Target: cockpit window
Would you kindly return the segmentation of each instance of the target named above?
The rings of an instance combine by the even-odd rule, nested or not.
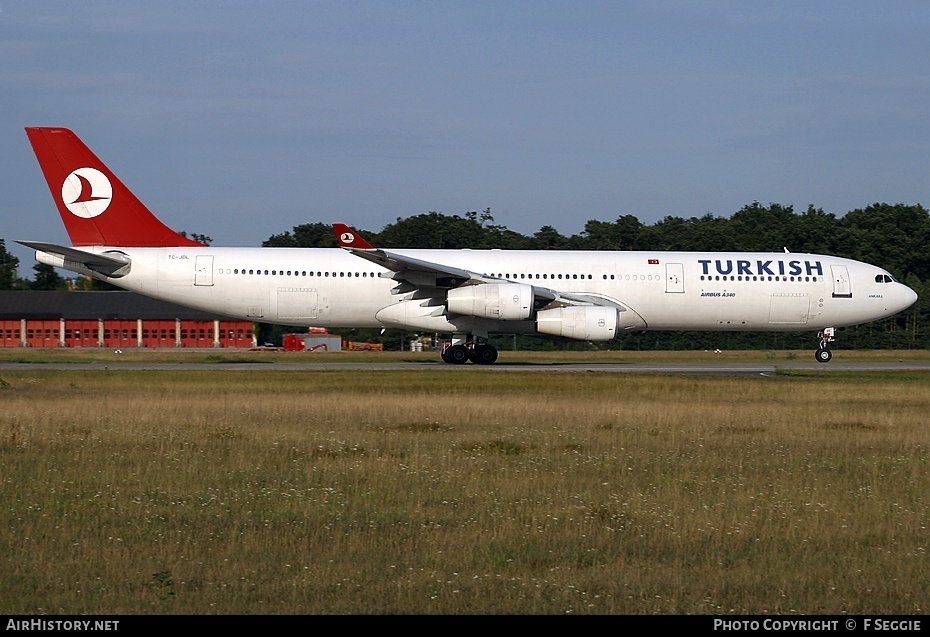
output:
[[[879,274],[875,276],[875,283],[891,283],[896,281],[891,275],[885,274]]]

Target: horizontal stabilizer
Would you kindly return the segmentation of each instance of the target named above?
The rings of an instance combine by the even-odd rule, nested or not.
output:
[[[109,277],[121,277],[128,273],[131,265],[131,261],[128,256],[112,251],[105,254],[98,254],[74,248],[49,243],[28,241],[15,241],[18,243],[37,251],[36,259],[47,264],[80,272],[74,265],[82,266],[88,270],[102,274]],[[39,255],[48,255],[53,259],[42,259]]]

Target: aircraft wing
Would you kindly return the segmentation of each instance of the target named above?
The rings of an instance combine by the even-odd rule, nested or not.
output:
[[[396,294],[414,293],[411,298],[437,299],[441,291],[463,286],[502,283],[504,280],[463,269],[413,258],[374,247],[349,226],[338,223],[333,225],[339,246],[356,256],[377,264],[393,272],[390,277],[400,283],[392,292]],[[626,307],[612,300],[597,295],[578,293],[567,293],[531,284],[535,309],[590,305],[612,307],[625,312]]]

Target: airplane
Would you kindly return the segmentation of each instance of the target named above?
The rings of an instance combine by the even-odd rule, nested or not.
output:
[[[37,261],[98,279],[137,293],[229,317],[287,325],[338,328],[396,328],[452,335],[440,355],[445,363],[493,364],[499,353],[488,341],[491,334],[525,334],[583,341],[608,341],[624,331],[651,330],[818,331],[817,362],[830,362],[836,329],[892,316],[914,304],[918,295],[878,266],[834,256],[782,252],[552,251],[377,249],[346,224],[333,224],[339,248],[262,248],[205,246],[172,230],[155,217],[70,129],[49,127],[27,127],[26,132],[73,246],[31,241],[17,242],[35,250]]]

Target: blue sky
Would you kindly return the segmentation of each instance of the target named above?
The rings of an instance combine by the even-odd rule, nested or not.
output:
[[[876,202],[930,205],[930,4],[922,2],[635,2],[613,1],[177,2],[139,3],[0,0],[0,189],[0,236],[21,260],[20,275],[31,276],[32,253],[12,244],[13,239],[68,241],[22,129],[26,125],[69,126],[171,227],[213,236],[214,245],[258,245],[266,238],[301,223],[342,221],[375,231],[398,218],[433,211],[454,215],[490,207],[497,221],[526,234],[550,224],[566,235],[578,233],[589,218],[607,221],[631,213],[648,225],[666,216],[728,216],[753,200],[805,208],[810,204],[838,214]]]

